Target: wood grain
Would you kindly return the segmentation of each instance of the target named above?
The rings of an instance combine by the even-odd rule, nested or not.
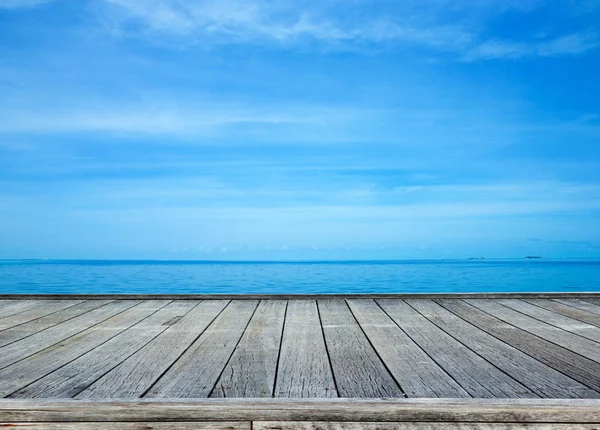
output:
[[[69,423],[65,422],[47,423],[49,422],[31,423],[4,423],[0,422],[0,429],[5,427],[21,429],[44,430],[251,430],[251,422],[209,422],[198,421],[194,422],[110,422],[106,423],[92,422]]]
[[[40,398],[65,398],[74,397],[98,379],[132,355],[154,338],[167,329],[169,321],[175,318],[180,318],[192,309],[197,303],[187,301],[167,302],[153,301],[155,312],[124,330],[104,343],[42,378],[12,394],[11,397]]]
[[[111,422],[236,421],[333,421],[388,422],[469,422],[544,423],[600,423],[600,400],[514,399],[290,399],[138,399],[134,400],[93,401],[85,400],[0,400],[0,422]]]
[[[582,310],[598,315],[600,315],[600,305],[585,300],[581,300],[577,298],[555,298],[555,300],[559,302],[576,308]]]
[[[485,398],[504,397],[537,397],[533,392],[497,368],[443,331],[424,317],[404,301],[388,300],[378,301],[384,310],[430,357],[434,357],[436,362],[473,397]]]
[[[523,301],[525,301],[558,314],[566,316],[576,320],[600,327],[600,315],[585,311],[585,310],[578,309],[560,302],[554,300],[542,299],[528,299]]]
[[[157,382],[145,396],[150,398],[167,397],[190,398],[200,398],[209,396],[219,378],[233,351],[244,332],[249,321],[257,307],[258,302],[252,301],[232,301],[226,308],[183,355]]]
[[[255,430],[438,430],[520,430],[524,429],[535,430],[598,430],[599,426],[595,424],[532,424],[510,423],[463,423],[441,422],[402,423],[396,422],[334,422],[314,421],[310,422],[304,421],[281,421],[277,422],[259,421],[255,421],[252,427]]]
[[[189,300],[147,300],[143,302],[132,300],[18,300],[0,301],[0,311],[12,305],[10,313],[0,321],[0,372],[0,395],[43,398],[76,396],[81,399],[132,398],[201,398],[206,396],[327,398],[344,397],[427,397],[532,398],[537,397],[587,399],[600,396],[600,314],[591,312],[599,308],[592,295],[576,299],[552,295],[552,300],[534,294],[518,300],[512,294],[495,299],[479,299],[380,299],[355,298],[284,300],[211,300],[207,301]]]
[[[600,328],[594,325],[587,324],[579,320],[564,316],[542,308],[521,300],[515,299],[502,299],[497,302],[501,304],[526,315],[569,332],[586,338],[596,342],[600,342]]]
[[[407,300],[410,304],[424,316],[453,337],[491,363],[542,397],[555,398],[598,398],[599,394],[595,391],[550,367],[536,360],[528,355],[475,327],[438,304],[431,301]]]
[[[203,301],[179,320],[170,326],[162,333],[143,348],[76,396],[78,398],[136,398],[142,396],[200,335],[225,307],[229,301]]]
[[[275,397],[302,398],[319,397],[317,398],[338,397],[329,361],[319,317],[316,301],[312,300],[294,300],[289,302],[287,310],[281,348],[278,373],[275,391]]]
[[[372,344],[408,397],[470,397],[469,393],[465,390],[453,379],[408,336],[389,317],[373,300],[349,300],[348,303],[354,315]]]
[[[341,397],[371,398],[378,397],[404,397],[403,393],[374,350],[344,300],[320,300],[318,304],[326,343],[338,392]]]
[[[138,303],[137,301],[116,301],[54,326],[23,339],[0,348],[0,369],[4,368],[25,358],[61,342],[120,313],[125,311]]]
[[[598,363],[559,346],[505,322],[463,301],[440,300],[439,303],[459,316],[503,341],[526,353],[536,359],[587,386],[600,392],[600,370]]]
[[[501,304],[502,302],[486,300],[467,299],[466,302],[488,313],[501,320],[530,333],[561,346],[593,361],[600,361],[600,343],[592,341],[558,327],[516,311]],[[600,365],[597,370],[600,372]]]
[[[72,306],[82,302],[81,300],[68,301],[64,300],[52,300],[40,302],[39,306],[30,309],[5,318],[0,319],[0,331],[2,331],[28,322],[45,316]]]
[[[0,335],[0,347],[7,345],[16,341],[30,336],[36,333],[84,314],[90,311],[101,307],[112,302],[108,300],[94,300],[92,301],[84,301],[76,305],[63,310],[29,322],[3,331]]]
[[[272,397],[275,381],[276,372],[287,301],[275,300],[261,301],[248,326],[216,385],[211,397]]]
[[[148,301],[134,306],[137,302],[124,302],[125,310],[92,327],[88,328],[65,340],[13,364],[0,371],[0,397],[5,397],[58,369],[112,338],[165,305],[163,301]]]
[[[42,305],[43,302],[36,300],[14,300],[16,301],[11,301],[0,303],[0,318],[3,319],[10,316],[33,309]]]

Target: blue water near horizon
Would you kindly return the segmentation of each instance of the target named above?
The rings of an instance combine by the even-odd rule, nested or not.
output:
[[[537,260],[517,259],[511,260],[436,260],[264,262],[140,260],[136,261],[82,260],[0,260],[0,294],[336,294],[367,293],[448,293],[471,292],[600,292],[600,260]]]

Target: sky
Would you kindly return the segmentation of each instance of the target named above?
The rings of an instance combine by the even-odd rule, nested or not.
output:
[[[246,260],[351,259],[519,258],[529,255],[558,258],[600,258],[600,0],[161,0],[0,0],[0,258],[61,258]]]

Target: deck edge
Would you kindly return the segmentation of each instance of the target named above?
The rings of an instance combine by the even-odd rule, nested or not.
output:
[[[0,422],[20,423],[25,422],[174,422],[239,421],[322,421],[339,422],[343,421],[366,422],[479,422],[520,423],[600,423],[600,399],[589,400],[559,399],[187,399],[75,400],[12,400],[2,399],[0,403]]]

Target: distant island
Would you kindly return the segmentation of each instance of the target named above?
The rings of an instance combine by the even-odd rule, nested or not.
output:
[[[525,259],[540,259],[543,257],[539,256],[526,256]]]

